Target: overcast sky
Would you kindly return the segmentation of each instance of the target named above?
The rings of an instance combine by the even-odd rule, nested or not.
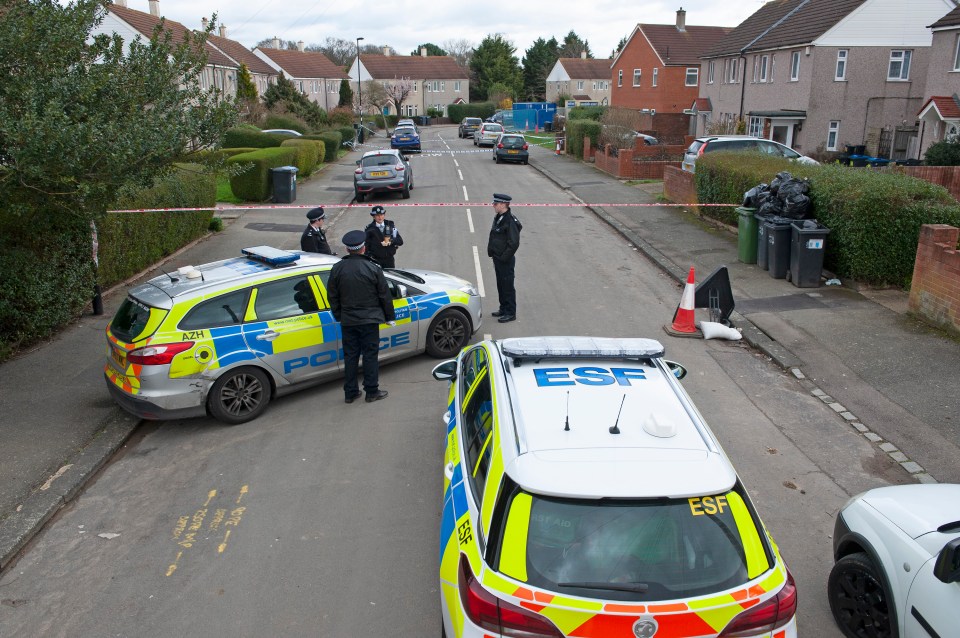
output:
[[[274,36],[291,41],[303,40],[307,44],[322,44],[327,36],[352,40],[361,36],[365,38],[363,44],[390,45],[400,54],[407,55],[419,44],[429,42],[441,46],[447,40],[464,39],[476,46],[489,34],[500,33],[516,47],[516,57],[521,60],[525,51],[538,37],[562,39],[571,29],[588,42],[595,57],[607,57],[621,38],[628,35],[638,23],[674,24],[678,7],[684,7],[688,25],[736,26],[762,6],[761,0],[690,0],[671,2],[656,1],[637,3],[609,0],[477,0],[470,2],[433,0],[189,0],[159,0],[161,15],[195,29],[201,28],[201,18],[217,13],[219,23],[227,25],[228,37],[251,47],[260,41]],[[128,0],[128,8],[149,12],[148,0]]]

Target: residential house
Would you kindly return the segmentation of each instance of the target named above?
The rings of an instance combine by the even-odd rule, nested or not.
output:
[[[586,52],[583,52],[580,58],[559,58],[546,78],[546,102],[556,102],[561,95],[568,98],[565,106],[605,106],[610,104],[611,85],[610,74],[611,59],[595,59],[586,57]]]
[[[348,78],[347,74],[320,52],[308,52],[304,50],[304,42],[300,41],[296,50],[281,49],[281,44],[279,38],[273,38],[273,48],[258,47],[252,52],[268,65],[291,81],[306,97],[327,111],[339,106],[341,81]]]
[[[92,34],[104,33],[109,34],[116,33],[123,39],[125,48],[129,51],[129,44],[138,36],[148,41],[161,19],[159,0],[149,0],[149,14],[128,8],[126,0],[116,0],[112,3],[106,5],[107,12],[103,21],[92,30]],[[205,47],[207,55],[207,63],[200,77],[201,88],[219,90],[224,97],[236,97],[236,81],[239,64],[216,48],[207,43]],[[170,32],[173,43],[182,42],[190,31],[181,23],[163,18],[165,28]]]
[[[945,139],[960,139],[960,66],[960,6],[952,10],[931,25],[932,39],[931,55],[927,73],[925,94],[927,98],[919,113],[920,125],[919,157],[922,158],[929,146]]]
[[[269,86],[275,83],[279,72],[272,67],[243,44],[234,40],[227,38],[227,28],[223,25],[219,25],[218,34],[211,33],[208,38],[208,43],[225,55],[237,63],[238,69],[240,64],[246,65],[259,96],[262,96]],[[203,28],[207,28],[207,19],[203,17]]]
[[[383,55],[363,54],[356,58],[348,72],[354,92],[358,94],[358,82],[365,83],[371,81],[380,82],[385,86],[402,81],[410,83],[410,91],[401,104],[402,113],[398,113],[394,103],[383,106],[384,113],[408,116],[426,115],[428,109],[435,109],[446,115],[449,104],[469,102],[469,74],[449,56],[428,56],[424,46],[418,56],[403,56],[391,55],[385,47]]]
[[[956,6],[950,0],[791,0],[771,0],[702,55],[701,72],[704,78],[699,98],[707,98],[710,112],[697,108],[697,133],[728,131],[736,120],[743,120],[748,134],[781,142],[809,155],[819,150],[842,151],[847,145],[864,147],[867,154],[896,158],[915,157],[919,149],[916,115],[922,105],[932,40],[928,26]]]
[[[613,85],[611,99],[611,106],[633,109],[646,113],[683,114],[698,97],[701,83],[699,55],[716,44],[730,32],[729,27],[686,25],[686,12],[682,8],[676,12],[676,24],[637,24],[611,65]]]

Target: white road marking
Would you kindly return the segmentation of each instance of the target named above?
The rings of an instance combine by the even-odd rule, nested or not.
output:
[[[463,185],[463,191],[464,199],[465,201],[469,201],[469,196],[468,198],[467,190],[465,185]]]
[[[482,277],[478,248],[476,246],[472,246],[477,278],[477,287],[479,294],[481,298],[485,297],[485,292]]]
[[[470,233],[475,233],[472,217],[471,211],[468,207],[468,209],[466,209],[467,217],[469,228]]]
[[[454,159],[455,166],[459,168],[459,164],[455,158]]]
[[[462,173],[458,168],[458,175],[462,182],[464,179]]]

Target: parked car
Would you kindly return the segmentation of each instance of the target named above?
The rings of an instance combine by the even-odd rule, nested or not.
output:
[[[635,131],[635,137],[643,140],[646,145],[660,145],[660,141],[655,137]]]
[[[473,136],[474,146],[494,146],[499,136],[504,132],[504,128],[501,124],[485,122],[479,128]]]
[[[719,151],[742,152],[756,152],[795,160],[801,163],[818,164],[816,160],[803,155],[792,149],[775,141],[744,135],[727,135],[723,136],[713,136],[697,138],[685,151],[681,167],[683,171],[694,173],[696,159],[706,153]]]
[[[399,119],[395,128],[406,127],[411,127],[415,129],[419,134],[419,129],[414,120],[412,119]]]
[[[394,133],[391,137],[391,149],[400,149],[410,151],[421,151],[421,140],[418,132],[413,126],[399,126],[394,129]]]
[[[462,139],[468,137],[472,138],[483,122],[482,118],[472,117],[465,117],[461,122],[458,128],[458,137]]]
[[[522,134],[506,133],[502,133],[499,137],[493,149],[493,159],[498,164],[504,161],[518,162],[524,164],[528,163],[529,155],[527,142]]]
[[[266,129],[261,131],[262,133],[284,135],[298,137],[303,134],[295,130],[289,129]]]
[[[410,198],[410,192],[414,187],[413,170],[408,160],[403,156],[399,150],[388,150],[384,149],[366,152],[356,163],[357,167],[354,174],[354,181],[355,199],[358,203],[363,201],[366,195],[381,192],[400,192],[404,199]]]
[[[831,610],[838,625],[847,638],[876,637],[923,638],[957,636],[960,624],[960,484],[916,484],[876,488],[851,499],[837,515],[833,538],[835,564],[829,576],[827,590]]]

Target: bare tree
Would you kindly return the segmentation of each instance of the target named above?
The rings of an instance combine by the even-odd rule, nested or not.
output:
[[[355,40],[348,40],[341,38],[327,37],[322,45],[312,44],[306,47],[306,50],[323,53],[328,59],[336,65],[342,68],[348,68],[356,57],[357,49],[357,44]]]
[[[448,55],[461,67],[465,69],[469,68],[469,64],[475,45],[466,39],[451,39],[442,43],[441,47],[448,52]]]
[[[636,131],[639,125],[639,115],[636,110],[616,107],[610,107],[604,113],[600,121],[603,126],[599,138],[600,144],[610,144],[619,149],[631,149],[635,147]]]
[[[359,101],[359,97],[356,92],[354,95],[354,104],[355,108],[362,108],[368,111],[372,106],[378,114],[382,113],[385,106],[390,103],[391,99],[382,83],[374,80],[370,80],[363,83],[362,92],[362,105]]]
[[[409,78],[403,77],[384,82],[384,88],[390,100],[394,104],[397,115],[401,114],[402,105],[414,88],[414,81]]]

